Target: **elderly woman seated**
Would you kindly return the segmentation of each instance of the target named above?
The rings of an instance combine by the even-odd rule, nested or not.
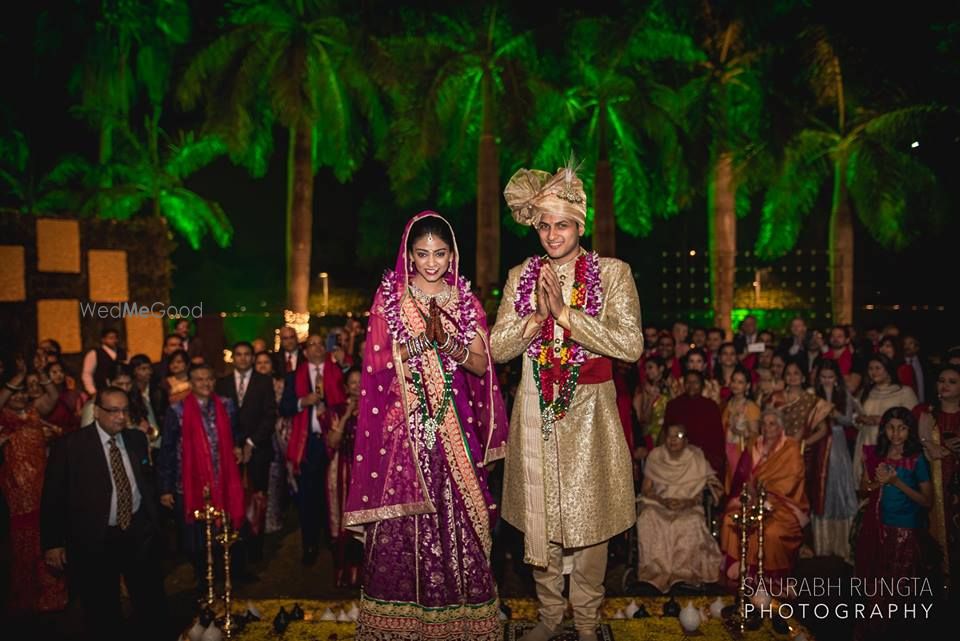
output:
[[[652,584],[662,592],[668,591],[672,585],[682,582],[691,584],[714,583],[720,578],[722,556],[715,540],[708,531],[703,504],[703,490],[707,487],[717,500],[723,487],[700,448],[688,444],[684,426],[671,424],[666,430],[665,444],[652,450],[646,460],[641,500],[641,508],[637,523],[639,552],[638,580]]]
[[[733,516],[740,512],[740,494],[743,487],[747,487],[750,505],[754,505],[760,483],[766,490],[766,505],[771,510],[764,519],[764,575],[768,578],[787,576],[794,566],[803,537],[802,530],[809,520],[809,505],[804,486],[804,461],[799,442],[785,435],[783,419],[779,411],[770,409],[763,412],[761,419],[761,436],[741,457],[731,485],[731,496],[724,514],[721,535],[721,547],[725,553],[726,577],[732,581],[739,579],[740,533]],[[748,576],[756,575],[758,542],[758,530],[754,528],[748,532],[747,558]]]

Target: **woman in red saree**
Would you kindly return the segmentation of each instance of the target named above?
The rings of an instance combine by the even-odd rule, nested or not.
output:
[[[57,388],[58,394],[57,402],[52,411],[44,419],[61,428],[65,434],[80,428],[80,418],[79,411],[82,404],[79,392],[69,385],[69,379],[61,362],[56,361],[48,365],[47,372],[51,382]]]
[[[52,429],[44,424],[35,408],[29,405],[27,391],[22,384],[23,374],[16,374],[0,392],[0,488],[9,508],[12,566],[10,576],[10,598],[6,607],[10,615],[20,615],[64,609],[67,602],[66,584],[63,576],[55,576],[45,563],[40,541],[40,506],[47,455],[47,442],[53,435]]]
[[[809,506],[804,487],[804,463],[798,442],[785,435],[782,417],[778,411],[767,409],[761,416],[761,436],[741,457],[731,488],[731,497],[724,513],[721,534],[721,548],[725,555],[726,575],[731,581],[739,579],[740,539],[739,530],[732,516],[740,512],[740,492],[746,484],[752,503],[761,482],[766,490],[768,507],[773,508],[765,520],[764,571],[766,579],[789,575],[795,564],[803,536],[803,528],[809,521]],[[747,559],[748,575],[755,576],[757,567],[758,533],[755,528],[748,534]]]

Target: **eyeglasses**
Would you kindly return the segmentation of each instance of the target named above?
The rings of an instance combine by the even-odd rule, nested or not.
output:
[[[100,409],[108,413],[112,416],[117,415],[130,415],[130,407],[116,408],[109,408],[101,405],[97,405]]]

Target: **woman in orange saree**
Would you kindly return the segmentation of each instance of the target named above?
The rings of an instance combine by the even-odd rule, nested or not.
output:
[[[740,511],[740,495],[742,488],[746,485],[752,503],[761,484],[766,488],[767,506],[772,509],[765,521],[764,562],[765,578],[786,577],[794,567],[798,551],[803,540],[803,528],[809,521],[809,505],[804,486],[804,462],[799,443],[785,435],[782,416],[777,410],[765,410],[761,418],[762,435],[742,456],[734,476],[731,488],[731,496],[724,513],[721,534],[721,548],[725,555],[726,575],[731,581],[739,579],[740,535],[733,516]],[[748,533],[747,560],[748,575],[755,576],[757,567],[758,532],[755,528]]]

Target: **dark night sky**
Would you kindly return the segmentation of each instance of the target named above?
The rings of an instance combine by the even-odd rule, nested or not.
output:
[[[233,222],[236,234],[232,246],[221,251],[209,242],[198,253],[181,241],[174,255],[174,302],[202,301],[217,310],[230,311],[240,304],[257,306],[261,300],[276,308],[283,300],[283,219],[285,200],[285,134],[278,132],[270,170],[258,181],[222,160],[197,173],[188,183],[195,190],[221,203]],[[68,77],[82,47],[82,15],[72,2],[40,2],[25,6],[6,5],[0,18],[0,57],[5,81],[0,110],[0,127],[24,130],[30,140],[38,172],[45,173],[65,152],[94,153],[97,137],[68,111],[75,100],[67,89]],[[902,4],[810,2],[810,21],[826,24],[850,54],[845,60],[846,81],[870,87],[872,98],[881,103],[902,94],[917,102],[933,101],[957,107],[960,70],[956,32],[946,52],[936,49],[949,35],[931,32],[930,23],[958,23],[958,15],[944,2],[912,2],[907,12]],[[947,304],[956,318],[956,259],[950,260],[960,228],[954,202],[958,202],[960,130],[955,121],[922,138],[919,152],[933,165],[951,202],[945,223],[899,254],[880,249],[858,228],[858,304]],[[312,271],[330,271],[334,283],[372,290],[382,269],[391,263],[397,247],[392,239],[383,250],[383,261],[358,261],[356,213],[364,205],[380,212],[390,238],[396,238],[404,220],[418,209],[399,212],[391,200],[384,168],[371,159],[349,184],[339,184],[326,169],[317,175]],[[647,239],[618,236],[618,253],[640,271],[650,268],[659,253],[706,246],[706,206],[702,201],[673,220],[660,223]],[[554,42],[561,13],[617,11],[592,3],[549,3],[550,16],[542,3],[520,3],[520,23],[538,28],[538,41]],[[199,2],[195,10],[193,48],[209,42],[215,32],[219,3]],[[533,237],[518,239],[505,230],[502,263],[504,271],[534,249]],[[460,239],[471,273],[473,213],[469,207],[461,212],[442,212],[457,220]],[[802,248],[826,247],[825,215],[809,222],[801,238]],[[752,248],[758,212],[739,222],[740,249]],[[191,124],[190,117],[168,110],[163,124],[169,131]],[[659,274],[648,279],[640,275],[641,301],[659,292]],[[37,46],[38,23],[54,26],[59,36]],[[789,42],[800,28],[794,22],[778,26],[775,37]],[[361,2],[361,9],[372,16],[384,3]],[[928,324],[929,316],[902,318],[905,325]],[[422,5],[427,11],[447,4],[436,2]],[[947,313],[931,320],[944,327]],[[378,27],[388,32],[391,24],[384,19]],[[952,286],[944,287],[945,279],[953,276]]]

